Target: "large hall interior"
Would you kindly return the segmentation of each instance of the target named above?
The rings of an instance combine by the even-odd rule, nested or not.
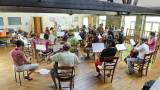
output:
[[[160,0],[0,0],[0,90],[160,90],[160,53],[159,49],[160,45]]]

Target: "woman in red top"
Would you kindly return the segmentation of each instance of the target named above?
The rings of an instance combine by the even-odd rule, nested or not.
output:
[[[150,46],[149,47],[150,52],[154,52],[156,47],[156,43],[155,32],[150,32],[150,38],[148,39],[148,43],[146,43]]]
[[[43,45],[44,43],[46,47],[46,51],[42,52],[45,54],[51,52],[53,52],[53,49],[49,49],[50,40],[49,42],[48,38],[49,40],[49,35],[48,34],[44,34],[44,39],[45,39],[43,43]]]

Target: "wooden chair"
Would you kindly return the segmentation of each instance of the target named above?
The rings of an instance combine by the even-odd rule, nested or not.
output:
[[[104,78],[103,76],[104,82],[105,83],[106,78],[107,74],[106,71],[109,71],[110,73],[111,79],[111,83],[112,83],[115,70],[119,57],[115,57],[111,56],[112,57],[108,57],[104,58],[104,65],[103,69],[100,70],[103,72]],[[109,62],[110,61],[112,62]]]
[[[72,90],[73,87],[74,89],[74,81],[75,73],[74,66],[60,66],[56,67],[57,74],[56,78],[58,79],[59,87],[60,90],[63,88],[70,88],[70,90]],[[68,87],[62,87],[61,82],[70,82],[70,86]]]
[[[25,78],[25,71],[23,70],[18,70],[16,66],[14,65],[13,64],[13,69],[15,78],[16,84],[18,82],[17,78],[17,74],[18,72],[19,83],[21,87],[21,81],[22,83],[21,78],[21,72],[23,74],[23,78]],[[26,71],[27,75],[28,77],[28,71]]]
[[[152,60],[152,63],[154,63],[156,59],[157,55],[160,45],[157,45],[154,52]]]
[[[38,55],[38,57],[37,62],[40,63],[41,63],[41,62],[46,60],[46,57],[53,54],[53,52],[52,51],[45,53],[43,51],[46,51],[46,46],[43,44],[36,44],[36,52]],[[49,64],[49,61],[45,61],[48,63],[46,64]],[[41,46],[41,50],[40,48]],[[42,49],[43,49],[44,50],[42,50]],[[40,60],[39,61],[39,59],[40,59]]]
[[[133,63],[134,69],[134,71],[138,71],[141,75],[142,78],[143,75],[143,71],[145,71],[145,75],[147,76],[149,64],[150,64],[152,57],[154,53],[148,53],[150,54],[146,54],[142,63]]]
[[[28,44],[24,46],[24,50],[23,50],[26,55],[28,56],[32,56],[33,54],[33,50],[31,46],[31,44]]]

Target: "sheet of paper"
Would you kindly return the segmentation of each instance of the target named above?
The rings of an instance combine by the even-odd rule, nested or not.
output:
[[[100,65],[96,66],[100,69],[102,69],[104,68]]]
[[[127,49],[126,48],[124,44],[116,44],[116,47],[118,51],[122,51]]]
[[[132,39],[130,39],[130,44],[133,46],[136,44],[134,40]]]
[[[42,75],[49,75],[50,70],[46,69],[40,69],[36,72],[38,72]]]
[[[98,37],[99,39],[103,37],[99,34]]]
[[[61,49],[62,47],[63,49],[63,45],[59,45],[61,44],[57,45],[53,45],[53,51],[55,52]]]
[[[79,35],[74,37],[78,40],[82,40],[81,36]]]
[[[36,44],[36,50],[46,51],[46,46],[42,44]]]
[[[40,39],[44,39],[44,33],[41,33],[40,35]]]
[[[105,48],[104,43],[92,43],[92,46],[93,52],[103,52],[101,51]]]
[[[63,32],[57,32],[57,34],[56,32],[57,36],[61,37],[62,35],[63,37],[65,33]]]
[[[74,35],[77,36],[79,35],[79,32],[74,32]]]
[[[24,45],[28,45],[29,44],[27,40],[21,39],[24,43]]]

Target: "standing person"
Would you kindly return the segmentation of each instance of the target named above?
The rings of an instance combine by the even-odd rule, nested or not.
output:
[[[49,39],[49,35],[48,34],[44,34],[44,39],[46,40],[43,40],[43,44],[45,45],[46,49],[47,50],[42,53],[46,54],[50,52],[53,52],[53,49],[50,49],[49,46],[51,44]]]
[[[114,36],[112,31],[110,30],[109,29],[107,39],[107,43],[109,43],[113,41],[114,41]]]
[[[45,30],[45,34],[49,34],[48,35],[50,34],[49,27],[46,27]]]
[[[101,76],[100,69],[98,67],[99,64],[101,66],[104,61],[104,57],[106,57],[115,56],[115,55],[117,51],[117,49],[115,47],[115,43],[113,40],[111,43],[110,41],[108,48],[107,48],[102,51],[100,56],[100,60],[96,60],[95,64],[96,68],[96,70],[98,73],[97,77]],[[108,62],[111,62],[109,59]],[[109,74],[110,76],[110,73]]]
[[[140,45],[138,45],[134,48],[133,52],[138,52],[138,53],[137,57],[129,57],[125,60],[127,60],[128,70],[128,74],[130,74],[134,73],[133,66],[132,64],[135,63],[143,63],[143,61],[146,53],[147,55],[149,52],[149,46],[147,44],[147,39],[142,38],[141,41]]]
[[[156,47],[156,43],[155,32],[150,32],[150,36],[147,43],[149,46],[149,48],[150,52],[154,52]]]
[[[99,24],[101,25],[97,28],[97,30],[101,36],[103,33],[103,24]]]
[[[50,28],[49,40],[50,40],[52,44],[55,44],[56,40],[56,36],[54,32],[53,27]]]
[[[24,52],[22,50],[24,45],[23,41],[19,40],[17,40],[16,43],[16,48],[13,49],[13,51],[12,49],[10,53],[14,64],[14,66],[16,70],[25,71],[30,71],[28,75],[29,76],[25,76],[25,79],[32,80],[32,78],[30,76],[35,70],[36,69],[38,68],[38,64],[30,64],[30,62],[28,62],[26,57],[25,56]]]
[[[118,39],[118,43],[121,44],[124,42],[124,34],[123,30],[124,32],[124,27],[121,27],[121,31],[119,32]]]

